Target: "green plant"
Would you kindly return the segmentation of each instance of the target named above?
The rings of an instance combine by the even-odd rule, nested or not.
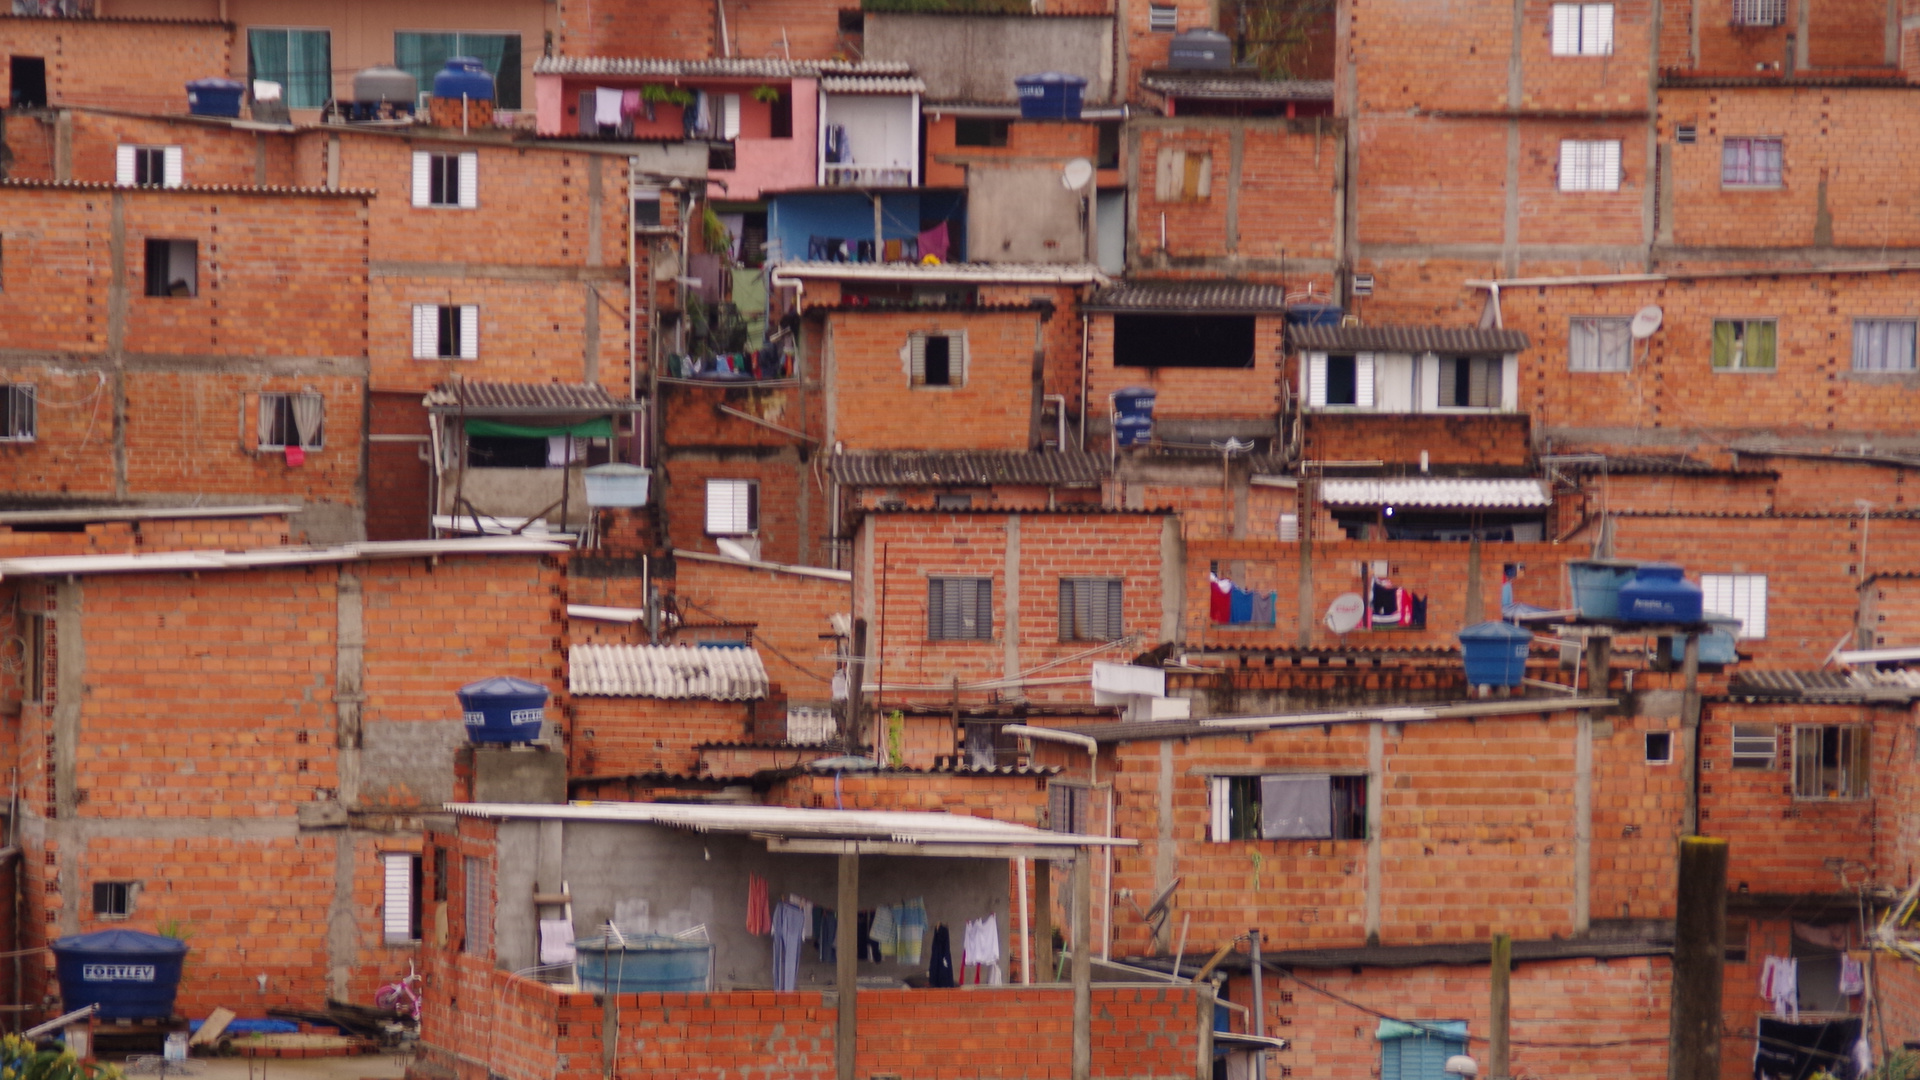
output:
[[[770,85],[763,85],[755,88],[751,93],[752,99],[758,102],[769,104],[777,102],[781,95],[778,89]]]
[[[181,920],[169,918],[159,922],[155,929],[158,935],[182,941],[192,940],[193,932],[191,924]]]
[[[1920,1075],[1920,1053],[1907,1050],[1896,1050],[1891,1052],[1879,1066],[1865,1076],[1862,1080],[1913,1080]]]
[[[707,203],[703,208],[701,220],[702,237],[706,250],[710,253],[719,255],[723,263],[730,263],[733,243],[732,234],[721,221],[711,204]]]
[[[902,711],[896,709],[887,717],[887,733],[888,763],[895,767],[899,766],[904,755],[904,716]]]
[[[6,1034],[0,1041],[0,1080],[119,1080],[123,1075],[117,1066],[96,1063],[82,1064],[70,1050],[38,1050],[31,1042],[16,1034]]]
[[[695,99],[693,93],[685,88],[668,86],[663,84],[647,84],[642,87],[641,94],[643,101],[659,104],[669,104],[685,107],[692,105]]]
[[[1262,76],[1269,79],[1308,78],[1303,66],[1313,52],[1316,41],[1330,36],[1336,6],[1333,0],[1252,0],[1242,8],[1245,54],[1242,60],[1256,67]]]

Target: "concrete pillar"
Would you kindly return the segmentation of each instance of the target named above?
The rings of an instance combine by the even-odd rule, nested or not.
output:
[[[1072,871],[1072,948],[1071,969],[1073,1000],[1071,1080],[1091,1080],[1090,931],[1091,918],[1090,875],[1091,851],[1082,847],[1076,851]]]
[[[837,917],[842,930],[838,937],[836,961],[836,1002],[835,1055],[837,1080],[855,1080],[857,1023],[856,1014],[858,950],[857,945],[858,882],[858,854],[844,853],[838,857]]]

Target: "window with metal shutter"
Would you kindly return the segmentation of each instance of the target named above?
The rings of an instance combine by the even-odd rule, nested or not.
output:
[[[459,308],[459,326],[458,355],[463,359],[478,359],[478,307],[474,305],[464,305]]]
[[[121,145],[116,148],[116,184],[122,186],[133,186],[136,182],[136,156],[139,148],[129,145]]]
[[[1736,637],[1744,639],[1764,638],[1766,634],[1767,614],[1767,575],[1745,574],[1718,575],[1702,574],[1701,581],[1704,611],[1731,616],[1741,621]]]
[[[928,638],[935,640],[992,640],[991,577],[934,577],[929,579]]]
[[[1614,6],[1610,4],[1587,4],[1581,6],[1581,52],[1585,55],[1610,55],[1613,50],[1613,22]]]
[[[753,534],[758,528],[757,482],[750,480],[726,479],[709,479],[706,488],[706,532],[714,536],[737,536]]]
[[[183,157],[182,148],[173,146],[163,148],[163,160],[164,164],[163,181],[166,187],[183,187]]]
[[[1556,4],[1552,6],[1551,25],[1551,54],[1557,56],[1571,56],[1579,54],[1581,19],[1581,6],[1576,4]]]
[[[466,856],[464,860],[465,904],[464,951],[471,955],[483,956],[491,952],[493,938],[493,888],[490,864],[483,857]]]
[[[384,940],[389,944],[405,944],[419,940],[417,910],[415,902],[418,892],[419,856],[408,854],[390,854],[384,856],[384,889],[383,920]]]
[[[1355,358],[1354,405],[1359,408],[1372,408],[1374,404],[1375,380],[1375,357],[1373,353],[1360,353]]]
[[[1327,375],[1327,356],[1323,353],[1314,353],[1309,355],[1307,366],[1307,390],[1309,407],[1326,407],[1327,401],[1326,385]]]
[[[412,324],[413,356],[417,360],[437,358],[439,337],[438,328],[439,308],[435,305],[413,305],[412,310],[413,317]]]
[[[1118,578],[1062,578],[1059,582],[1059,636],[1061,641],[1112,641],[1124,636],[1123,589],[1122,580]]]
[[[738,93],[718,95],[720,107],[721,137],[729,141],[738,139],[740,131],[741,97]]]
[[[458,155],[457,205],[462,208],[477,208],[477,152],[465,152]]]
[[[412,156],[411,202],[414,207],[426,207],[431,205],[432,154],[424,152],[415,152]]]

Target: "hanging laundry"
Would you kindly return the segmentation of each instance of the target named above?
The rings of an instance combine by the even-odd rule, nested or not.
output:
[[[575,962],[576,956],[574,928],[570,919],[539,919],[540,944],[539,949],[540,964],[545,965],[561,965]]]
[[[1270,591],[1253,594],[1252,613],[1252,622],[1257,625],[1270,626],[1275,625],[1277,600],[1276,594]]]
[[[896,908],[886,905],[881,905],[875,909],[870,934],[876,945],[877,952],[876,959],[893,959],[896,951],[895,918]]]
[[[918,965],[922,960],[923,946],[927,931],[926,913],[923,902],[919,897],[902,904],[895,914],[896,960],[903,964]]]
[[[596,124],[603,127],[617,127],[621,121],[622,112],[621,107],[623,96],[622,90],[602,87],[595,90],[595,108],[594,119]]]
[[[789,900],[783,900],[777,906],[770,921],[773,938],[772,974],[774,991],[791,991],[796,988],[798,962],[803,933],[807,920],[802,908]]]
[[[769,907],[767,883],[765,879],[750,873],[746,917],[746,931],[754,935],[763,935],[771,931],[771,916]]]
[[[948,223],[944,221],[921,232],[918,237],[918,252],[922,258],[931,256],[942,262],[947,261],[950,241]]]
[[[884,262],[896,262],[901,261],[904,249],[902,241],[898,239],[892,239],[883,241],[882,258]]]
[[[1254,621],[1253,608],[1253,593],[1236,586],[1231,589],[1229,603],[1230,623],[1249,624]]]
[[[1232,603],[1233,585],[1231,581],[1210,574],[1210,618],[1214,623],[1225,624],[1232,622]]]
[[[1369,618],[1369,626],[1396,626],[1400,624],[1399,590],[1386,578],[1374,580],[1370,589]]]
[[[824,135],[824,146],[825,162],[829,164],[841,164],[849,161],[849,149],[846,131],[843,125],[833,124],[826,127]]]
[[[284,455],[286,464],[291,467],[303,466],[306,458],[305,450],[302,446],[289,444],[284,447]]]
[[[982,918],[970,921],[966,926],[963,939],[963,983],[967,974],[971,972],[973,984],[999,985],[1002,981],[999,963],[1000,953],[1000,938],[995,915],[990,914]]]
[[[1852,956],[1842,955],[1840,959],[1840,968],[1838,982],[1838,989],[1841,994],[1849,996],[1865,993],[1865,978],[1863,965]]]
[[[952,988],[956,986],[949,931],[945,924],[940,924],[934,931],[929,972],[929,985],[933,988]]]
[[[1799,1008],[1797,985],[1797,960],[1790,957],[1769,956],[1763,961],[1760,979],[1761,996],[1769,1001],[1775,1014],[1794,1020],[1798,1020]]]
[[[880,959],[877,943],[872,935],[872,928],[876,913],[872,910],[857,911],[856,920],[856,955],[858,960],[867,960],[876,961]]]
[[[1410,602],[1409,607],[1411,622],[1407,625],[1411,628],[1422,628],[1426,627],[1427,605],[1427,596],[1423,594],[1410,594]]]
[[[642,93],[637,89],[626,89],[621,92],[621,100],[620,111],[623,118],[630,119],[642,112],[643,104]]]
[[[816,907],[814,911],[814,924],[813,933],[819,961],[831,963],[837,961],[837,918],[833,910]]]

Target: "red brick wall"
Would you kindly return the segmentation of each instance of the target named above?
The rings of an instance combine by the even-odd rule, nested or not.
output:
[[[363,435],[362,380],[355,376],[282,376],[146,371],[125,376],[128,491],[146,493],[184,492],[359,505]],[[281,452],[254,450],[261,392],[319,392],[324,398],[324,447],[308,451],[303,465],[289,465]],[[103,417],[92,438],[102,440]],[[89,405],[84,418],[94,419]],[[65,419],[77,419],[75,408]]]
[[[875,582],[857,587],[864,607],[871,595],[871,626],[885,654],[889,701],[919,697],[925,693],[900,687],[1000,679],[1005,673],[1007,518],[1000,514],[883,513],[870,516],[863,528],[871,532]],[[1064,576],[1113,576],[1122,578],[1126,631],[1139,636],[1131,651],[1148,649],[1159,637],[1161,607],[1159,514],[1023,514],[1020,523],[1020,589],[1019,662],[1024,670],[1093,647],[1096,643],[1058,640],[1058,579]],[[994,625],[991,641],[930,640],[927,636],[928,577],[935,575],[979,576],[992,578]],[[1027,692],[1037,699],[1084,698],[1085,684],[1068,686],[1032,686]],[[886,608],[880,611],[880,581],[886,578]],[[1112,652],[1114,658],[1132,654],[1121,648]],[[881,675],[870,668],[869,681]]]
[[[0,16],[0,55],[38,56],[45,59],[49,104],[91,105],[152,112],[185,113],[188,109],[185,87],[187,81],[231,70],[232,25],[209,21],[90,18],[80,19]],[[8,80],[6,100],[11,100],[11,84]]]
[[[367,533],[370,540],[424,539],[430,536],[431,463],[422,458],[431,454],[431,448],[423,438],[429,434],[428,417],[419,395],[410,393],[378,393],[369,395],[370,435],[418,435],[424,441],[372,442],[368,445],[367,495]]]
[[[1336,167],[1344,149],[1335,127],[1329,120],[1251,120],[1156,118],[1133,122],[1139,167],[1132,234],[1139,253],[1160,268],[1192,270],[1206,261],[1237,278],[1279,279],[1279,263],[1285,259],[1326,259],[1334,253]],[[1199,201],[1160,200],[1156,181],[1159,153],[1168,149],[1211,154],[1211,194]],[[1237,133],[1242,143],[1240,183],[1232,184],[1232,141]],[[1228,201],[1234,201],[1238,235],[1229,239]],[[1265,260],[1250,275],[1238,260]],[[1327,274],[1319,275],[1321,286],[1328,284]],[[1304,276],[1293,271],[1294,285]],[[1160,240],[1163,217],[1166,241]]]
[[[925,126],[926,186],[965,187],[968,165],[994,165],[1012,162],[1029,166],[1042,161],[1064,162],[1077,157],[1097,161],[1098,125],[1091,123],[1047,122],[1011,122],[1006,147],[957,146],[956,139],[957,117],[928,112]],[[1098,186],[1117,186],[1122,183],[1117,169],[1108,169],[1097,178]]]
[[[559,54],[569,56],[654,57],[664,59],[704,59],[722,54],[717,45],[717,21],[713,10],[694,5],[661,5],[638,0],[567,0],[559,5],[559,30],[556,43]]]
[[[1013,311],[843,312],[830,315],[831,351],[827,372],[832,398],[831,439],[858,450],[920,449],[1026,450],[1038,312]],[[959,331],[967,333],[965,385],[950,387],[912,387],[900,352],[913,331]]]
[[[1091,319],[1088,370],[1088,410],[1091,417],[1105,421],[1109,412],[1109,395],[1126,387],[1145,386],[1157,391],[1153,414],[1158,419],[1276,419],[1280,410],[1280,383],[1284,378],[1283,319],[1257,317],[1252,368],[1238,369],[1120,367],[1114,363],[1115,318],[1108,314],[1097,314]],[[1100,440],[1090,437],[1089,449],[1104,449]]]
[[[1334,461],[1377,460],[1393,464],[1417,463],[1424,451],[1432,464],[1473,464],[1523,466],[1531,462],[1529,417],[1523,413],[1481,416],[1317,413],[1306,416],[1303,455],[1308,460]]]
[[[670,700],[647,698],[582,696],[574,700],[571,776],[622,776],[655,773],[693,775],[699,764],[698,743],[738,741],[750,735],[749,703],[702,699]]]
[[[1920,636],[1920,579],[1901,576],[1884,576],[1868,581],[1861,591],[1861,602],[1864,619],[1873,632],[1871,647],[1900,647],[1913,645]]]
[[[225,121],[136,116],[77,108],[65,112],[71,124],[72,181],[112,184],[116,179],[116,150],[121,144],[178,146],[183,150],[182,173],[185,184],[199,186],[226,185],[252,187],[264,181],[265,186],[289,187],[301,184],[294,160],[295,141],[277,133],[246,131],[230,127]],[[7,131],[17,157],[8,175],[16,179],[55,180],[52,150],[55,126],[51,117],[16,116]],[[28,155],[20,155],[20,141],[29,147]],[[309,177],[305,182],[317,184],[319,177]]]
[[[769,791],[768,803],[787,806],[887,810],[917,810],[966,814],[1045,828],[1048,775],[983,775],[915,772],[903,774],[842,774],[837,793],[833,776],[797,775],[780,781]],[[953,753],[951,738],[944,753]]]
[[[709,479],[756,479],[759,486],[759,532],[761,560],[782,563],[808,563],[820,560],[818,537],[826,535],[828,527],[827,500],[810,470],[793,460],[767,459],[746,451],[698,457],[687,454],[676,455],[654,476],[658,494],[651,500],[664,511],[673,546],[717,554],[715,538],[706,533],[706,487]],[[801,531],[800,503],[803,493],[812,497],[808,534]]]
[[[822,637],[833,632],[828,617],[852,611],[852,583],[802,574],[777,572],[730,564],[683,558],[677,560],[674,593],[684,619],[706,622],[715,618],[755,623],[754,638],[771,678],[785,687],[791,698],[826,701],[834,667],[832,641]]]

